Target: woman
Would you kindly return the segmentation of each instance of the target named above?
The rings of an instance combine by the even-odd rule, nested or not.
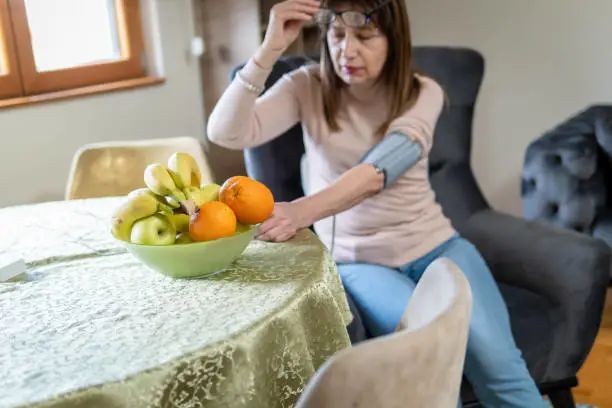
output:
[[[466,358],[465,371],[479,398],[488,407],[542,407],[543,402],[512,337],[507,309],[488,268],[475,248],[457,234],[437,203],[428,179],[428,157],[436,124],[443,105],[443,91],[434,80],[412,70],[410,31],[404,0],[326,0],[288,0],[274,6],[263,43],[224,93],[208,120],[208,136],[214,142],[225,147],[239,149],[262,144],[280,135],[298,122],[302,125],[308,165],[308,196],[289,203],[277,203],[272,217],[260,226],[258,238],[276,242],[288,240],[300,229],[313,224],[319,236],[331,246],[344,285],[356,303],[370,332],[380,336],[394,331],[416,284],[427,266],[437,257],[449,257],[464,271],[471,285],[474,301]],[[258,97],[273,65],[299,34],[302,26],[313,19],[320,23],[323,32],[321,64],[304,67],[284,76],[265,95]]]

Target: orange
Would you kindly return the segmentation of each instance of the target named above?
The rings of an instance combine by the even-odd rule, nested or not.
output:
[[[237,223],[235,214],[230,207],[225,204],[218,201],[212,201],[202,205],[197,212],[192,215],[189,226],[189,237],[194,241],[205,241],[212,240],[233,235],[236,231],[236,227]]]
[[[235,176],[225,181],[220,190],[219,195],[219,201],[223,202],[229,206],[234,212],[239,222],[245,224],[257,224],[262,222],[269,218],[274,208],[274,199],[272,193],[264,184],[260,182],[245,176]]]

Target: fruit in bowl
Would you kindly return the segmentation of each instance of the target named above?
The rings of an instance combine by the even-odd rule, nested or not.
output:
[[[198,211],[191,216],[189,227],[189,237],[194,241],[207,241],[230,236],[236,232],[236,224],[237,226],[236,216],[229,206],[219,201],[211,201],[200,206]]]
[[[274,201],[272,193],[264,184],[245,176],[236,176],[228,179],[221,187],[219,193],[219,200],[227,204],[235,213],[239,222],[247,224],[257,224],[266,220],[271,214],[274,208]]]
[[[175,242],[176,238],[176,229],[172,221],[165,214],[155,214],[148,217],[136,221],[132,227],[130,236],[130,240],[132,243],[144,245],[169,245]]]
[[[177,152],[170,157],[166,166],[159,163],[150,164],[144,171],[144,180],[147,187],[135,190],[128,194],[127,200],[116,209],[111,219],[111,231],[114,237],[124,242],[127,249],[137,258],[151,268],[172,277],[197,277],[206,276],[224,269],[245,250],[255,233],[255,225],[266,220],[272,214],[274,200],[271,192],[264,184],[244,176],[231,177],[222,186],[212,183],[200,186],[201,174],[194,158],[187,153]]]
[[[239,225],[233,235],[223,238],[207,241],[193,242],[187,237],[181,234],[177,241],[186,239],[186,243],[176,243],[172,245],[141,245],[128,242],[124,242],[126,249],[134,256],[150,268],[173,278],[199,278],[213,275],[225,269],[237,258],[243,253],[253,238],[255,231],[254,226]]]

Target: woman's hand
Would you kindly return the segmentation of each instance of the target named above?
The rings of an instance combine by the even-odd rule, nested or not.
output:
[[[287,241],[296,235],[297,231],[305,227],[303,219],[300,215],[303,211],[298,209],[299,205],[294,203],[283,202],[275,203],[275,207],[270,218],[261,224],[258,229],[258,233],[256,238],[264,241],[281,242]]]
[[[266,50],[270,52],[281,54],[296,40],[304,24],[312,19],[314,15],[320,8],[320,1],[316,0],[286,0],[272,7],[269,21],[262,47]]]

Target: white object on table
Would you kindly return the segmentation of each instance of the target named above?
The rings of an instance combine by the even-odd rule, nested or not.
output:
[[[0,257],[0,282],[6,282],[19,279],[26,271],[26,265],[23,259],[16,257]]]

